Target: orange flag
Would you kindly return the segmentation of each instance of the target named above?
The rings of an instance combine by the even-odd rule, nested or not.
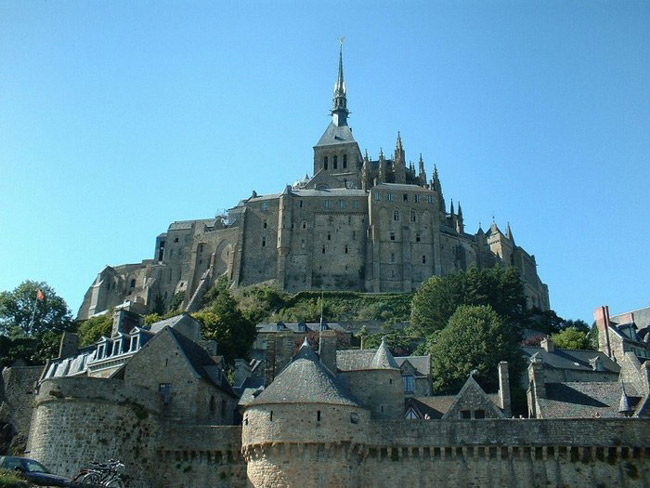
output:
[[[36,300],[39,301],[43,301],[45,300],[45,296],[41,289],[39,288],[36,293]]]

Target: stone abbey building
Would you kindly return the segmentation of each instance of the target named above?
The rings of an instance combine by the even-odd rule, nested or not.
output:
[[[340,52],[338,75],[334,90],[331,122],[314,148],[313,176],[298,181],[277,194],[261,195],[254,193],[224,214],[214,218],[171,223],[167,232],[157,236],[153,258],[139,263],[104,268],[87,292],[79,312],[79,318],[86,318],[123,302],[140,303],[143,311],[152,311],[156,302],[168,304],[173,296],[184,295],[184,309],[191,310],[217,277],[225,273],[235,287],[267,282],[276,283],[289,293],[304,290],[363,290],[369,292],[411,291],[432,275],[443,275],[465,270],[471,266],[488,267],[497,263],[517,267],[523,279],[528,306],[549,309],[548,290],[537,275],[535,257],[516,245],[509,224],[504,234],[494,222],[486,233],[480,227],[475,235],[466,232],[460,203],[446,205],[436,167],[430,180],[421,155],[417,167],[408,161],[399,133],[393,155],[385,156],[381,150],[376,161],[361,152],[348,124],[347,98]]]

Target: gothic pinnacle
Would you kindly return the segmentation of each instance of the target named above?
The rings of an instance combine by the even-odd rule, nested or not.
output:
[[[343,42],[343,38],[339,38],[340,47],[339,54],[339,63],[338,76],[334,88],[333,104],[331,114],[333,119],[332,122],[337,126],[343,126],[347,125],[347,118],[349,114],[347,107],[346,91],[343,74],[342,48]]]

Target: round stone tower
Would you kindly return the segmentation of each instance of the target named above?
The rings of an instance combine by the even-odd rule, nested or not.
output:
[[[242,450],[247,463],[248,481],[255,487],[287,487],[310,486],[317,487],[360,486],[359,475],[359,462],[363,455],[366,431],[370,415],[335,377],[321,365],[317,356],[308,344],[304,343],[297,355],[285,369],[247,408],[244,413],[242,436]]]

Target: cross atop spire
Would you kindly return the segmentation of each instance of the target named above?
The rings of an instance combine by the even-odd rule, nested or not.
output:
[[[339,62],[338,77],[334,87],[333,104],[331,114],[333,119],[333,124],[337,126],[343,126],[347,125],[347,118],[349,114],[347,107],[346,91],[343,74],[342,47],[344,39],[339,37],[340,50],[339,51]]]

